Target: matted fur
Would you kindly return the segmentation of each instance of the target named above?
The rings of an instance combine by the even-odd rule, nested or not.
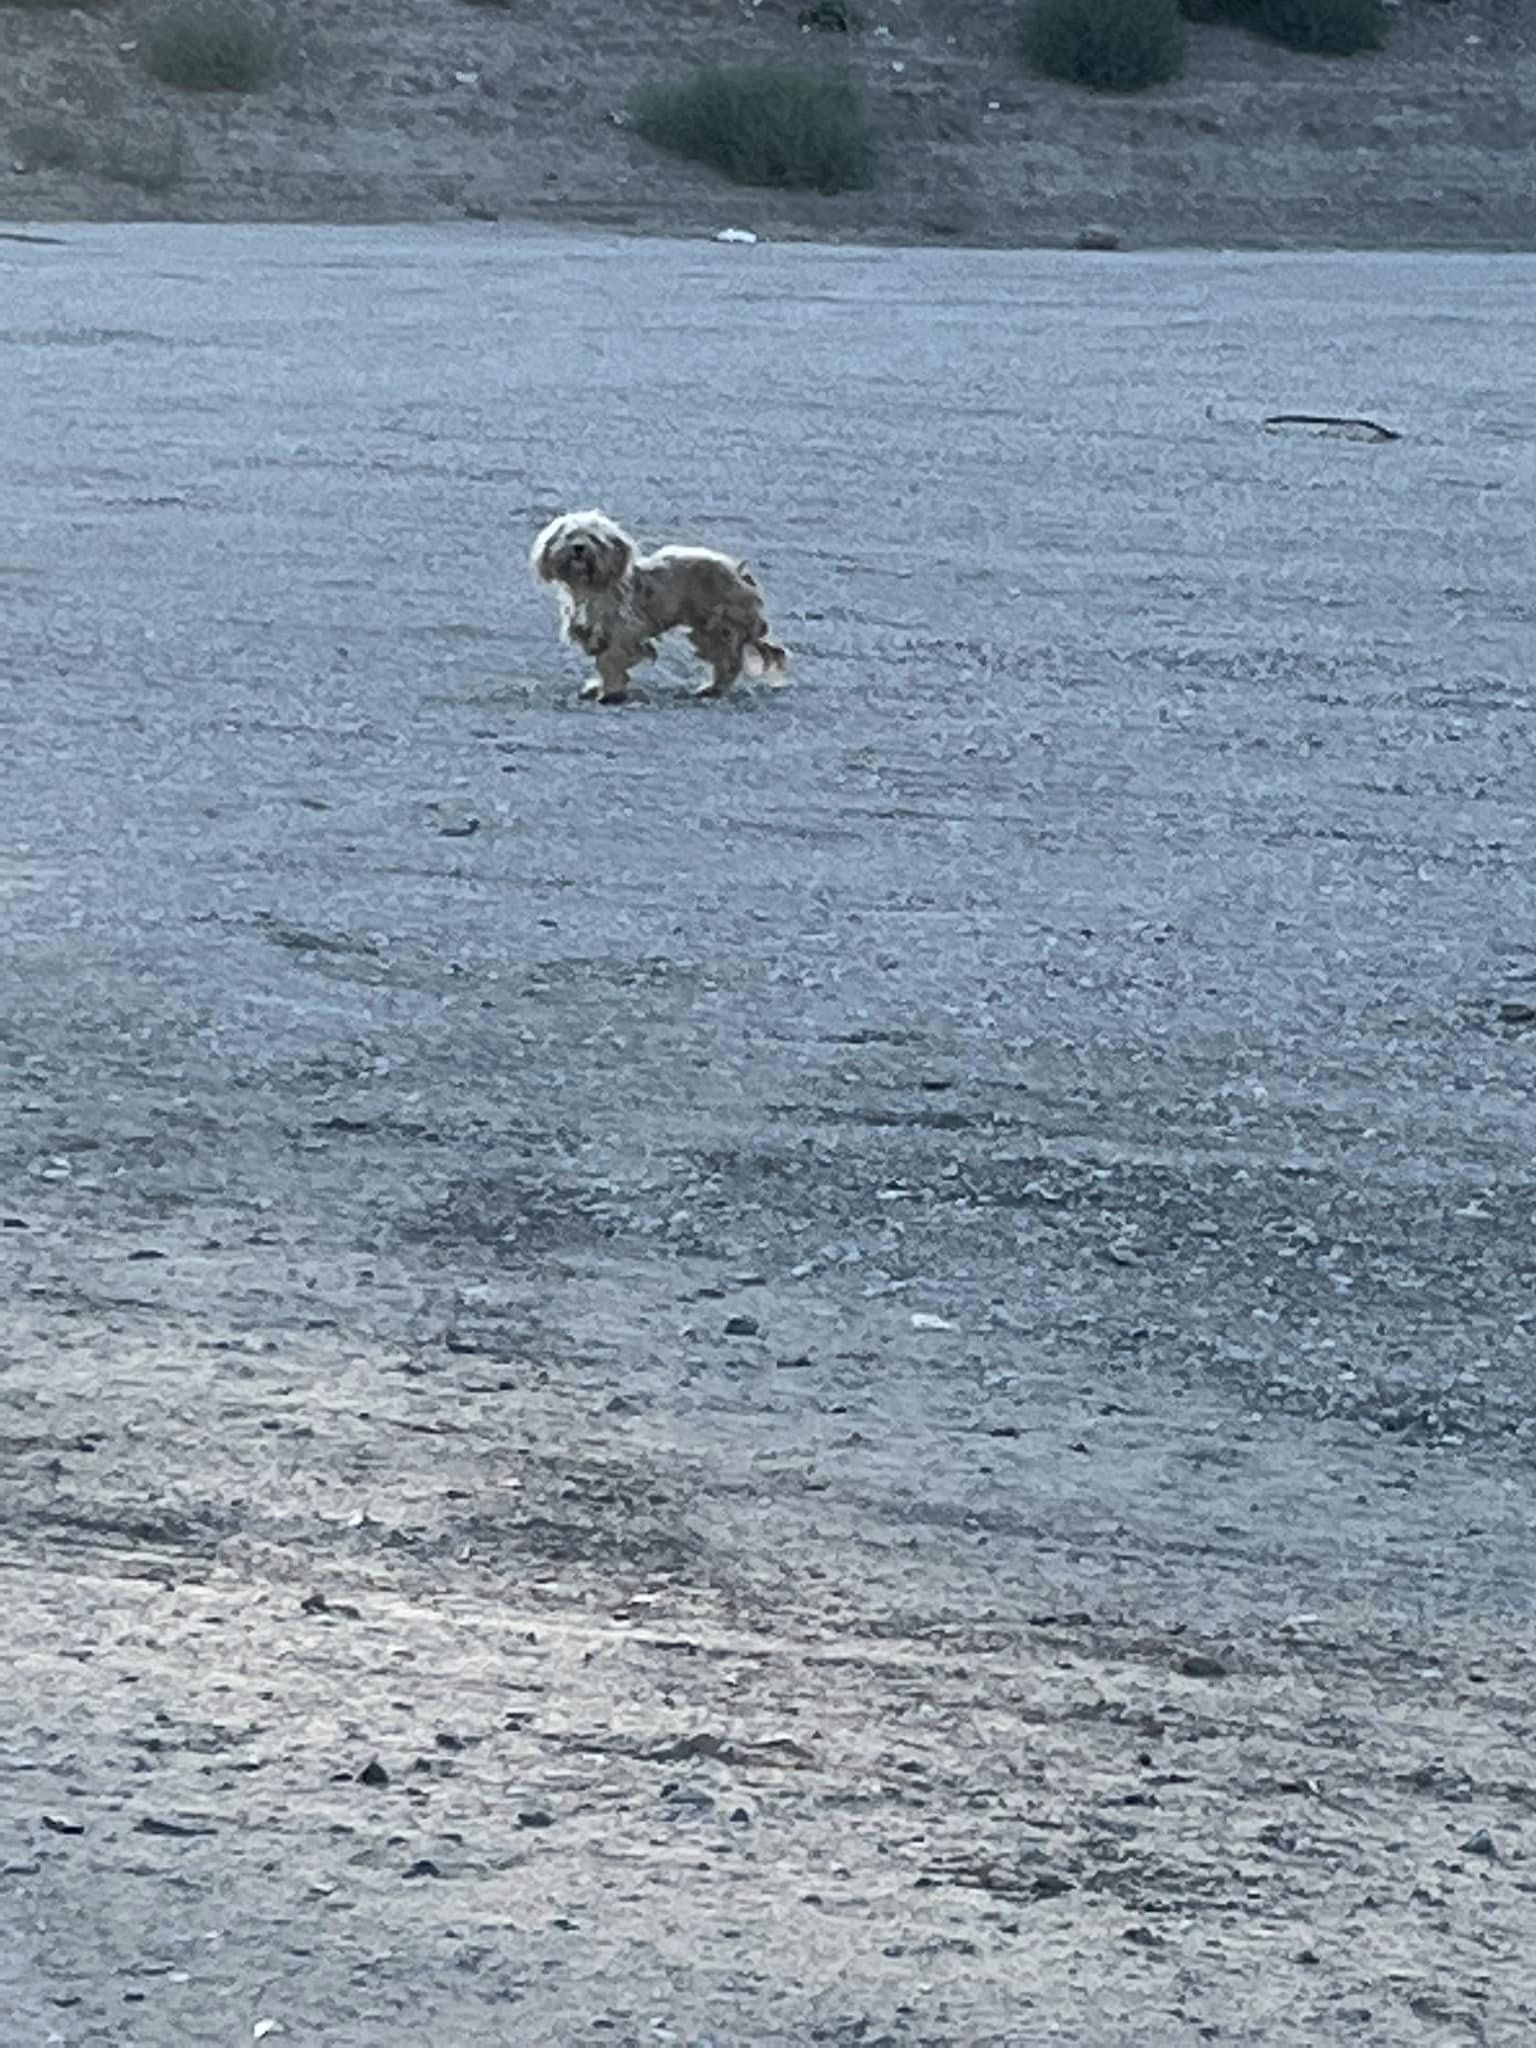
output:
[[[698,690],[700,696],[724,695],[744,670],[781,678],[788,666],[788,651],[771,637],[761,590],[746,564],[709,549],[669,546],[641,556],[633,540],[602,511],[590,510],[559,515],[538,534],[530,558],[535,576],[558,587],[565,638],[595,659],[597,674],[582,690],[602,702],[621,702],[627,697],[632,667],[655,658],[657,640],[676,627],[686,629],[695,652],[711,669],[711,680]]]

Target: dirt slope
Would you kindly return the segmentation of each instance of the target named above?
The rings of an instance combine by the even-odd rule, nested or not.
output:
[[[1455,5],[1402,0],[1393,45],[1383,56],[1338,62],[1297,56],[1223,28],[1196,31],[1186,78],[1138,99],[1095,98],[1029,77],[1010,56],[1011,9],[995,0],[875,0],[848,37],[800,31],[793,0],[642,0],[603,9],[532,0],[507,8],[447,0],[327,0],[288,9],[283,82],[242,103],[200,98],[153,85],[133,44],[154,0],[58,16],[0,3],[0,141],[13,167],[5,211],[16,217],[345,220],[537,217],[647,230],[709,231],[729,222],[780,235],[1019,244],[1059,241],[1102,219],[1138,243],[1529,246],[1536,237],[1536,72],[1514,0]],[[624,131],[623,114],[635,85],[707,59],[787,59],[851,67],[868,85],[884,147],[877,190],[834,199],[751,194],[656,155]]]

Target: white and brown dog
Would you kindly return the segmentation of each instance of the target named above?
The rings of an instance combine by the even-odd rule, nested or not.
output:
[[[726,693],[744,670],[780,678],[788,666],[788,651],[770,636],[761,590],[746,565],[709,549],[669,546],[641,556],[634,541],[603,512],[594,510],[564,514],[551,521],[536,538],[531,559],[535,576],[558,587],[565,638],[595,659],[597,673],[581,692],[608,704],[626,700],[632,667],[655,658],[657,640],[675,628],[686,628],[695,653],[712,668],[711,678],[696,694],[709,698]]]

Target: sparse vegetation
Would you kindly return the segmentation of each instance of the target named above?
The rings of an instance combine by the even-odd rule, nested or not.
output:
[[[108,147],[97,165],[101,175],[111,182],[152,196],[162,196],[174,189],[183,179],[185,164],[185,142],[179,126],[172,124],[152,136],[119,138]]]
[[[1098,91],[1131,93],[1175,78],[1184,66],[1186,34],[1178,0],[1027,0],[1020,26],[1021,49],[1027,61],[1042,73]]]
[[[273,28],[262,18],[235,6],[219,4],[219,0],[184,0],[158,16],[143,33],[142,54],[147,69],[160,82],[189,91],[244,93],[258,89],[272,80],[277,64],[277,41]]]
[[[1247,0],[1241,18],[1263,35],[1294,50],[1329,55],[1349,55],[1381,48],[1386,40],[1390,20],[1383,0]]]
[[[1381,48],[1387,37],[1390,19],[1384,0],[1179,0],[1181,11],[1188,19],[1202,22],[1223,21],[1248,28],[1291,49],[1321,54],[1346,55]]]
[[[638,95],[633,124],[642,138],[669,152],[711,165],[736,183],[746,186],[807,189],[830,193],[869,186],[874,177],[874,145],[857,88],[850,80],[795,71],[764,68],[703,70],[680,84],[654,87]]]
[[[83,160],[84,152],[76,132],[58,119],[36,118],[21,122],[12,129],[10,139],[12,160],[30,171],[70,169],[78,167]]]

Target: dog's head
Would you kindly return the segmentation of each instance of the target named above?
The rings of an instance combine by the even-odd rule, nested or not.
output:
[[[612,587],[627,577],[635,556],[635,545],[628,535],[601,511],[593,510],[561,515],[549,523],[536,538],[531,557],[533,571],[540,580],[562,584],[575,591],[594,591]]]

